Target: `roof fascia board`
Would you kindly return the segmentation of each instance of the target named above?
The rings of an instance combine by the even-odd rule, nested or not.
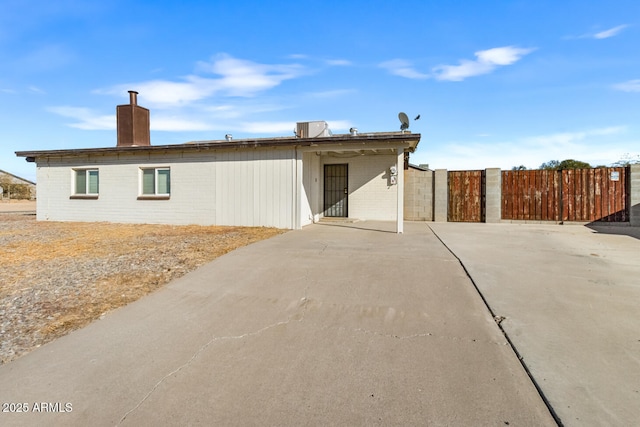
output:
[[[29,151],[15,151],[16,156],[32,158],[45,157],[72,157],[92,155],[155,153],[174,151],[182,152],[193,151],[202,151],[228,149],[290,148],[309,147],[311,152],[321,146],[329,146],[345,148],[350,147],[357,149],[362,149],[364,145],[372,147],[372,142],[378,142],[385,147],[401,145],[411,150],[415,149],[420,139],[420,134],[363,134],[355,136],[312,138],[283,138],[227,141],[202,141],[179,144],[151,146],[112,147],[100,148]]]

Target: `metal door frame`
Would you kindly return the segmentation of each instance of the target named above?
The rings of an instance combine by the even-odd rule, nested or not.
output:
[[[327,217],[348,217],[348,188],[349,166],[347,162],[342,164],[325,164],[323,171],[323,180],[324,184],[323,193],[323,214]],[[344,173],[334,176],[329,177],[328,170],[331,168],[343,168]],[[329,178],[337,178],[331,187],[328,183]],[[336,194],[343,194],[342,198],[335,197]],[[338,202],[342,202],[342,206],[337,206]]]

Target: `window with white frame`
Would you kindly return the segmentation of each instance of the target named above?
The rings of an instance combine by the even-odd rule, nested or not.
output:
[[[141,196],[164,196],[168,197],[170,194],[170,168],[166,167],[159,167],[155,168],[141,168]]]
[[[97,196],[99,192],[99,173],[98,169],[76,169],[74,172],[74,195],[83,196]]]

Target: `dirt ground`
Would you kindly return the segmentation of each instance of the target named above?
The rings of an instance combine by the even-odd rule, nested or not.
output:
[[[12,200],[4,199],[0,201],[0,213],[13,212],[30,212],[35,213],[36,209],[36,201],[26,200]]]
[[[260,228],[203,226],[183,226],[95,223],[37,222],[33,213],[23,213],[28,202],[0,205],[0,309],[0,363],[6,363],[33,349],[101,317],[104,313],[132,302],[192,270],[232,250],[284,232],[278,229]]]

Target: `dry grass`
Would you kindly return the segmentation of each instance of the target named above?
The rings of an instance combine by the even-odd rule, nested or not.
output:
[[[33,216],[1,214],[0,219],[0,331],[0,362],[5,363],[36,347],[89,323],[109,311],[127,304],[157,289],[172,280],[236,248],[280,234],[283,230],[264,228],[145,225],[128,225],[124,224],[36,222]]]

